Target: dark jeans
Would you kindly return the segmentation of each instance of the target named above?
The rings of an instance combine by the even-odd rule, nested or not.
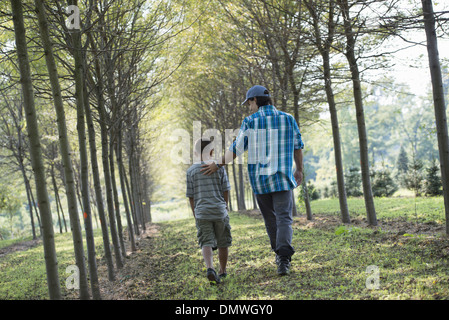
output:
[[[292,194],[293,190],[286,191],[283,191],[265,194],[260,194],[256,195],[257,202],[265,222],[267,233],[269,237],[272,249],[280,256],[286,256],[290,257],[295,251],[291,244],[293,231],[292,230],[292,207],[293,203],[292,198]]]

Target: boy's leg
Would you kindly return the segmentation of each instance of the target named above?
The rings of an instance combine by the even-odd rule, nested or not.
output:
[[[228,247],[221,247],[223,248],[218,248],[218,254],[220,266],[220,269],[219,274],[223,274],[226,273],[226,269],[228,257]]]
[[[201,248],[203,257],[207,268],[213,269],[213,247],[216,247],[216,240],[214,235],[214,231],[213,222],[208,220],[196,219],[197,232],[198,242]]]
[[[214,224],[214,229],[217,241],[219,262],[220,264],[220,269],[219,274],[223,274],[226,273],[226,270],[228,258],[228,254],[229,250],[228,249],[232,244],[231,227],[229,221],[229,215],[222,220],[216,221]]]
[[[213,266],[213,252],[212,247],[208,246],[203,246],[202,249],[202,254],[207,268],[210,269],[208,268],[214,269]]]

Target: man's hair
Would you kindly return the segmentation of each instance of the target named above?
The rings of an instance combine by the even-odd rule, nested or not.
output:
[[[202,139],[198,139],[195,144],[195,150],[198,154],[202,154],[203,151],[205,147],[209,145],[212,141],[211,139],[207,138],[200,138]]]
[[[272,105],[272,102],[271,97],[263,96],[258,96],[254,97],[257,99],[256,102],[257,106],[259,107],[267,105]],[[255,98],[251,98],[248,100],[252,100]]]

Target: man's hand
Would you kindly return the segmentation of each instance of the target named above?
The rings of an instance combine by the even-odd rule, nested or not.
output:
[[[199,171],[203,172],[203,174],[208,175],[210,175],[215,172],[219,169],[216,163],[214,162],[213,162],[209,164],[202,164],[204,165],[200,166],[204,168]]]
[[[301,184],[303,180],[303,172],[301,171],[295,170],[294,175],[294,177],[298,186],[301,185]]]

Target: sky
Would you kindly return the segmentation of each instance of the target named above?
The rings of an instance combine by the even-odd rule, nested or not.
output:
[[[409,84],[411,92],[417,95],[425,95],[431,87],[431,82],[427,50],[426,46],[417,46],[407,49],[395,54],[397,63],[392,70],[397,81],[402,83]],[[445,59],[449,60],[449,40],[438,38],[438,47],[440,62],[441,62]]]
[[[431,82],[427,49],[425,45],[421,46],[415,46],[399,52],[395,55],[397,63],[393,70],[396,79],[399,82],[405,83],[409,85],[412,93],[419,95],[425,95],[431,87]],[[449,61],[449,40],[447,36],[444,38],[437,38],[440,63],[445,59]],[[449,0],[443,0],[441,1],[433,1],[434,12],[447,12],[443,17],[448,19],[449,13]],[[412,41],[426,43],[426,37],[424,29],[415,32],[406,38]],[[397,42],[397,46],[403,46],[407,44],[399,40]]]

